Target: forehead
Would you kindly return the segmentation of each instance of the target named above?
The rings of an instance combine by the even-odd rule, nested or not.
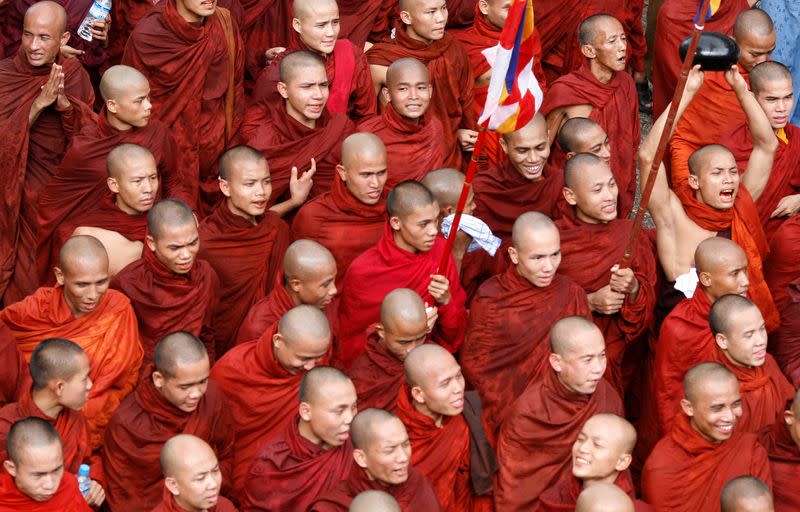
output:
[[[297,14],[301,20],[309,20],[322,18],[335,17],[339,15],[339,9],[337,4],[335,1],[325,0],[306,0]]]
[[[325,66],[318,63],[300,63],[291,67],[288,74],[287,85],[291,85],[303,83],[319,83],[327,81]]]
[[[421,314],[419,321],[415,323],[403,318],[393,319],[389,325],[384,326],[384,330],[395,337],[402,338],[416,338],[426,334],[427,326],[426,317]]]
[[[609,17],[605,17],[594,22],[594,27],[597,37],[606,37],[617,34],[624,31],[622,24],[616,19]]]
[[[24,30],[40,32],[46,32],[54,36],[59,36],[60,25],[63,21],[59,17],[55,9],[44,6],[39,6],[24,15],[23,26]]]
[[[433,218],[438,218],[439,211],[439,207],[438,203],[434,201],[434,202],[423,206],[419,206],[414,210],[406,215],[402,220],[412,223]]]
[[[185,222],[187,223],[177,225],[169,223],[165,223],[158,231],[159,235],[157,239],[168,243],[173,242],[182,241],[187,238],[193,238],[200,235],[195,222]]]
[[[177,381],[196,378],[204,374],[208,374],[210,370],[210,362],[208,356],[195,361],[176,361],[172,372],[174,376],[173,380],[177,380]]]
[[[762,81],[762,89],[757,93],[762,96],[779,95],[781,96],[789,94],[793,92],[793,80],[790,78],[780,78],[776,79]]]
[[[146,172],[157,172],[157,165],[153,157],[149,155],[137,155],[126,158],[124,165],[119,166],[120,177],[123,179]]]
[[[370,448],[379,449],[388,446],[392,446],[400,444],[406,441],[408,437],[405,427],[399,419],[394,418],[377,423],[373,425],[372,440],[370,444]]]
[[[708,378],[697,382],[698,389],[696,395],[696,401],[698,405],[709,405],[713,403],[728,403],[736,401],[740,398],[739,384],[735,377],[718,377],[714,378]]]
[[[579,131],[576,138],[579,143],[585,144],[588,148],[604,141],[607,139],[607,135],[601,126],[597,124],[591,124]]]
[[[528,252],[544,253],[557,251],[560,247],[560,234],[558,230],[555,226],[539,226],[526,229],[523,233],[521,239],[521,250]]]
[[[747,330],[761,325],[764,321],[763,317],[759,309],[755,305],[731,311],[730,325],[736,330]]]
[[[728,248],[719,253],[711,269],[712,273],[719,272],[726,273],[734,269],[744,268],[748,265],[747,257],[743,250],[736,248]]]
[[[345,380],[329,380],[321,382],[319,386],[310,390],[309,401],[315,405],[325,407],[335,407],[344,404],[349,404],[357,400],[356,390],[352,382]]]
[[[428,70],[424,66],[410,65],[404,65],[392,69],[390,76],[392,85],[407,84],[412,84],[429,83],[429,75]]]
[[[609,166],[603,162],[599,162],[592,164],[582,165],[577,171],[574,176],[573,184],[578,188],[583,187],[591,187],[599,183],[606,183],[613,178],[613,174]]]
[[[446,4],[445,0],[412,0],[409,6],[411,10],[417,11],[421,11],[436,8]]]
[[[67,263],[62,269],[65,279],[76,281],[92,281],[101,279],[108,276],[108,263],[107,258],[97,257],[99,258],[84,257],[77,258]]]
[[[720,168],[727,169],[734,167],[736,167],[736,162],[734,157],[731,152],[720,148],[704,155],[701,161],[700,171],[702,172]]]
[[[18,451],[18,457],[17,466],[21,467],[30,472],[50,472],[63,462],[62,448],[60,443],[54,442],[49,444],[29,444]]]
[[[542,120],[536,120],[517,131],[512,133],[509,139],[510,144],[514,147],[521,146],[534,146],[547,139],[547,128],[546,123]]]
[[[243,181],[253,179],[264,179],[270,175],[266,159],[259,159],[247,157],[239,157],[233,161],[228,170],[230,181]]]
[[[605,342],[601,333],[594,329],[581,329],[575,332],[572,342],[567,345],[565,353],[565,358],[580,358],[598,354],[605,350]]]

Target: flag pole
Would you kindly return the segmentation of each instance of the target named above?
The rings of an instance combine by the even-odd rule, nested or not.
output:
[[[629,268],[632,262],[634,252],[642,227],[643,221],[658,172],[665,154],[677,113],[678,107],[682,99],[689,73],[692,67],[700,36],[705,27],[706,19],[706,14],[709,10],[710,0],[703,0],[694,28],[691,41],[685,58],[682,64],[680,75],[677,83],[664,129],[659,140],[659,144],[653,160],[647,182],[642,190],[640,201],[625,251],[619,266],[621,268]]]

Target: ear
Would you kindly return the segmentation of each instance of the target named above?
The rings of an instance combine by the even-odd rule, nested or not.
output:
[[[164,385],[165,379],[164,375],[157,371],[152,372],[152,380],[154,385],[157,389],[161,389]]]
[[[64,279],[64,275],[62,271],[59,267],[54,267],[53,269],[56,280],[59,285],[63,286],[65,281]]]
[[[627,470],[630,465],[632,461],[632,455],[627,453],[622,455],[621,455],[617,462],[615,466],[616,471],[621,472]]]
[[[479,0],[478,5],[480,11],[484,16],[488,14],[489,8],[489,6],[487,0]]]
[[[273,336],[272,343],[273,341],[273,346],[274,348],[278,348],[282,346],[284,342],[283,338],[281,334],[276,332]]]
[[[452,206],[448,205],[450,206],[445,206],[443,209],[442,216],[445,217],[455,213],[456,209],[455,206]]]
[[[226,198],[232,197],[231,196],[231,192],[230,185],[228,181],[220,177],[218,180],[218,182],[220,190]]]
[[[720,333],[715,334],[715,341],[718,347],[722,350],[726,350],[728,349],[728,345],[727,338],[724,334]]]
[[[3,460],[3,465],[6,470],[12,477],[16,477],[16,467],[14,463],[10,460],[5,460],[4,462]]]
[[[173,496],[177,496],[180,495],[179,487],[177,481],[172,477],[166,477],[164,481],[166,487]]]
[[[577,153],[569,151],[571,152],[567,152],[565,156],[566,156],[566,160],[569,160],[576,155],[576,154]]]
[[[406,25],[410,25],[412,22],[412,18],[411,14],[407,11],[400,11],[400,18],[402,22]]]
[[[698,274],[698,278],[701,284],[705,287],[707,287],[711,285],[711,274],[707,272],[701,272],[699,273]]]
[[[277,89],[279,93],[283,99],[288,99],[288,88],[287,86],[284,82],[280,81],[277,84]]]
[[[311,420],[311,409],[310,405],[306,402],[300,402],[298,409],[298,412],[302,420],[308,422]]]
[[[353,454],[353,458],[357,465],[363,469],[367,469],[367,460],[366,453],[361,449],[354,449]]]
[[[593,59],[597,57],[595,49],[592,45],[586,44],[585,44],[581,46],[581,52],[585,57],[589,59]]]
[[[289,279],[287,283],[290,288],[293,292],[297,293],[302,284],[300,280],[296,279]]]
[[[385,329],[382,323],[377,323],[376,326],[376,332],[381,339],[385,339]]]
[[[291,23],[293,30],[299,34],[301,31],[301,23],[299,19],[295,17],[296,18],[293,18]]]
[[[401,227],[401,222],[400,218],[396,216],[392,216],[389,220],[390,220],[390,225],[394,231],[399,231]]]
[[[694,415],[693,408],[692,404],[691,403],[688,399],[685,398],[681,399],[680,404],[682,410],[687,416],[691,417]]]
[[[60,46],[65,46],[68,42],[71,36],[70,32],[68,31],[64,33],[63,33],[60,39]]]
[[[548,359],[549,363],[553,370],[559,373],[563,370],[563,362],[560,355],[551,352]]]
[[[570,188],[565,186],[562,190],[562,193],[567,203],[572,206],[576,206],[577,202],[574,191]]]
[[[519,258],[518,254],[517,249],[512,246],[511,246],[509,247],[508,248],[508,254],[511,260],[514,265],[518,265],[519,263]]]
[[[111,177],[108,177],[106,182],[108,187],[111,191],[112,193],[117,194],[119,193],[119,185],[116,179]]]
[[[696,191],[699,190],[699,181],[698,176],[697,176],[693,174],[689,174],[688,179],[688,183],[692,189]]]
[[[389,90],[385,85],[381,89],[381,94],[386,104],[391,103],[391,96]]]
[[[499,138],[500,145],[506,155],[510,154],[509,153],[509,149],[508,144],[504,136],[501,135]]]
[[[787,410],[785,411],[784,412],[784,421],[786,425],[790,427],[794,424],[795,420],[794,414],[791,410]]]
[[[55,395],[60,398],[63,394],[64,388],[66,384],[65,381],[59,379],[51,381],[48,385],[52,390]]]
[[[116,114],[118,111],[118,106],[116,101],[112,99],[108,99],[110,100],[106,100],[105,104],[107,111],[111,112]]]
[[[413,386],[411,389],[411,394],[414,401],[420,404],[424,404],[426,402],[424,393],[422,389],[418,386]]]
[[[156,244],[153,237],[149,234],[146,237],[145,241],[148,247],[151,251],[155,252]]]
[[[338,175],[342,181],[342,182],[346,182],[347,180],[346,170],[342,164],[338,164],[336,167],[336,172],[337,170]]]

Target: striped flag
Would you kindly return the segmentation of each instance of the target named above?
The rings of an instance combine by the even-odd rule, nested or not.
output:
[[[532,0],[512,0],[508,16],[503,28],[493,61],[491,78],[484,110],[479,119],[479,124],[489,129],[502,133],[512,132],[526,125],[532,118],[541,105],[543,97],[543,92],[533,71],[537,40],[534,36],[534,14]]]
[[[705,20],[706,21],[710,20],[713,16],[718,10],[722,1],[723,0],[710,0],[709,5]],[[700,19],[700,12],[702,8],[703,0],[700,0],[698,8],[696,15],[694,19],[694,23],[698,23]]]

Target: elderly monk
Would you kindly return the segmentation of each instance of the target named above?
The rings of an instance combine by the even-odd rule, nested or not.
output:
[[[776,420],[773,425],[762,430],[759,434],[759,443],[766,448],[769,456],[771,472],[774,484],[774,497],[778,510],[794,510],[800,507],[800,495],[797,491],[797,472],[800,467],[800,393],[796,393],[785,411]]]
[[[438,268],[445,249],[445,240],[438,236],[439,207],[432,193],[423,185],[415,181],[405,181],[396,186],[389,195],[387,201],[388,220],[379,243],[356,258],[347,271],[342,286],[342,300],[340,308],[340,341],[336,359],[346,368],[364,351],[367,328],[378,320],[381,303],[388,292],[400,287],[410,288],[423,298],[426,304],[432,340],[454,352],[461,346],[466,326],[465,294],[459,283],[458,273],[452,255],[447,255],[445,268]]]
[[[743,412],[738,380],[735,375],[718,363],[704,362],[691,368],[684,378],[684,393],[681,402],[681,412],[677,414],[667,435],[661,439],[645,463],[642,479],[643,498],[658,511],[720,511],[718,496],[724,484],[733,477],[750,474],[772,484],[766,451],[757,441],[755,434],[740,431],[737,426]]]
[[[772,494],[769,486],[761,480],[752,476],[747,475],[734,478],[726,483],[721,492],[720,500],[721,512],[775,512]]]
[[[160,452],[160,464],[164,479],[163,500],[152,512],[181,512],[189,510],[216,512],[236,512],[236,507],[226,498],[219,495],[223,486],[223,475],[218,458],[211,446],[201,438],[188,434],[179,434],[167,441]]]
[[[610,165],[619,189],[619,216],[625,218],[631,213],[636,192],[636,150],[640,142],[640,132],[637,97],[633,79],[625,72],[627,50],[625,32],[621,23],[614,17],[604,14],[596,14],[583,21],[580,26],[579,36],[582,52],[587,61],[581,68],[555,81],[550,88],[541,109],[542,114],[547,115],[551,142],[565,120],[574,117],[587,117],[601,125],[610,138],[611,146],[611,160]]]
[[[150,510],[160,502],[162,495],[161,475],[157,462],[163,444],[177,434],[194,434],[211,444],[218,455],[223,474],[230,480],[233,460],[234,431],[228,413],[228,403],[216,384],[209,381],[210,365],[209,356],[203,343],[188,331],[177,331],[162,338],[155,347],[152,364],[149,364],[134,392],[125,399],[115,413],[106,431],[102,455],[109,502],[113,510],[130,511]]]
[[[37,204],[41,192],[65,154],[68,139],[74,128],[75,108],[67,96],[89,104],[94,102],[94,94],[87,74],[76,59],[64,59],[59,56],[59,47],[71,36],[66,32],[67,16],[63,8],[55,2],[45,1],[34,4],[28,9],[23,22],[23,39],[17,55],[0,61],[0,131],[4,135],[5,140],[0,153],[0,179],[4,183],[3,202],[6,211],[0,219],[0,297],[5,305],[9,305],[34,292],[38,285],[35,262],[37,231]]]
[[[395,499],[385,491],[374,489],[361,492],[354,498],[349,507],[348,512],[403,512]]]
[[[130,264],[114,277],[111,287],[122,292],[130,299],[138,320],[140,338],[144,352],[143,366],[152,362],[155,344],[166,335],[175,331],[187,331],[202,339],[211,360],[215,360],[215,340],[213,326],[213,314],[217,299],[219,283],[216,273],[208,262],[197,259],[200,243],[197,221],[191,209],[182,201],[175,199],[164,199],[156,204],[148,213],[146,244],[142,258]],[[228,340],[222,340],[226,345]]]
[[[50,512],[56,510],[63,512],[88,512],[92,510],[80,491],[75,475],[65,470],[61,441],[55,427],[41,418],[29,417],[16,422],[10,429],[7,440],[8,458],[3,461],[4,470],[0,476],[0,510],[24,512]],[[99,498],[94,500],[92,505],[101,505],[105,496],[100,494]]]
[[[473,79],[468,56],[459,42],[445,30],[448,14],[446,0],[399,0],[399,19],[395,26],[394,38],[387,42],[376,43],[367,53],[376,90],[380,92],[387,83],[388,66],[400,58],[413,57],[426,65],[430,73],[429,78],[435,93],[430,104],[430,115],[440,121],[444,131],[441,142],[445,157],[444,165],[459,168],[462,164],[462,151],[471,151],[477,138],[475,127],[474,101],[472,89]]]
[[[354,133],[346,138],[342,144],[342,161],[337,166],[331,190],[309,201],[298,211],[292,224],[292,230],[296,238],[307,238],[318,242],[330,249],[336,259],[337,270],[336,283],[340,286],[346,272],[353,260],[362,253],[376,244],[381,237],[386,221],[386,186],[388,175],[387,153],[384,144],[377,136],[370,133]]]
[[[615,485],[606,483],[598,483],[598,484],[587,488],[582,491],[578,497],[574,510],[576,512],[635,512],[637,509],[632,499],[621,489]]]
[[[436,512],[440,510],[436,495],[428,479],[417,469],[410,464],[412,452],[410,439],[405,427],[399,418],[392,413],[379,409],[369,408],[357,414],[351,425],[350,433],[354,449],[353,458],[355,462],[347,479],[339,483],[335,488],[324,493],[312,503],[308,510],[315,512],[345,512],[357,494],[365,490],[378,489],[388,492],[396,499],[403,512],[427,511]]]
[[[218,350],[219,357],[235,339],[237,331],[251,306],[267,295],[272,289],[284,253],[291,237],[288,225],[273,211],[268,211],[267,207],[272,191],[270,171],[262,154],[247,146],[237,146],[225,152],[220,159],[219,187],[226,199],[213,214],[203,220],[200,226],[200,257],[210,263],[220,279],[219,301],[213,319],[215,334],[220,343]]]
[[[87,421],[92,451],[100,446],[106,424],[121,401],[133,388],[137,380],[143,354],[139,338],[136,318],[128,298],[114,290],[109,290],[108,257],[101,243],[91,236],[82,235],[70,238],[61,249],[59,263],[54,269],[58,285],[54,287],[41,288],[21,302],[0,311],[0,318],[11,330],[22,353],[29,359],[32,352],[42,339],[60,337],[72,340],[83,348],[91,362],[90,378],[94,383],[83,411]]]
[[[429,70],[422,62],[413,58],[402,58],[393,62],[386,71],[386,80],[380,91],[385,108],[381,116],[368,119],[359,124],[357,130],[374,133],[385,143],[388,160],[388,165],[391,170],[386,183],[387,189],[391,189],[400,182],[411,179],[420,180],[428,171],[442,167],[446,156],[444,148],[432,141],[444,140],[443,127],[440,119],[428,111],[433,93]]]
[[[230,403],[227,414],[232,418],[236,435],[233,488],[235,495],[240,495],[244,490],[248,471],[260,448],[283,431],[296,414],[296,399],[303,374],[318,365],[327,363],[331,345],[331,333],[329,324],[323,312],[311,305],[300,305],[291,309],[275,324],[259,338],[240,345],[232,349],[216,363],[212,371],[212,378],[226,394]]]
[[[222,152],[236,142],[244,111],[244,95],[243,82],[244,54],[242,38],[229,10],[201,0],[169,0],[157,4],[139,21],[128,40],[122,62],[139,70],[150,80],[153,114],[170,129],[177,142],[179,163],[189,205],[205,215],[209,214],[220,200],[216,171],[217,159]]]
[[[0,366],[4,370],[2,376],[0,376],[0,407],[19,400],[28,385],[30,384],[28,366],[18,347],[11,331],[1,319],[0,322]]]
[[[301,239],[294,242],[287,248],[283,261],[283,270],[276,275],[275,286],[269,294],[251,307],[237,334],[237,344],[258,338],[276,322],[290,309],[299,305],[306,304],[314,306],[325,312],[335,337],[338,320],[338,311],[337,288],[335,282],[337,271],[336,261],[330,251],[320,244],[310,240]]]
[[[316,175],[311,193],[314,197],[330,190],[333,184],[336,166],[341,160],[341,148],[343,139],[354,131],[355,125],[344,112],[331,114],[325,108],[330,95],[330,86],[324,62],[320,56],[308,51],[296,51],[283,58],[279,66],[279,80],[277,88],[282,100],[267,112],[261,114],[256,110],[250,110],[242,130],[244,139],[248,144],[262,152],[270,163],[274,199],[283,198],[290,190],[298,169],[310,169],[304,174]],[[304,201],[299,201],[294,207],[298,206]]]
[[[479,288],[471,307],[470,322],[460,360],[466,378],[480,393],[491,435],[496,435],[509,410],[508,405],[526,389],[530,383],[549,371],[546,361],[549,353],[548,340],[552,326],[560,319],[576,315],[591,318],[587,297],[582,288],[567,277],[557,273],[561,258],[559,231],[550,219],[538,212],[529,212],[520,216],[514,225],[511,247],[507,250],[513,264],[503,273],[490,279]]]
[[[297,510],[306,510],[313,500],[349,476],[352,464],[352,445],[349,439],[350,425],[357,411],[357,401],[356,390],[349,378],[339,370],[326,366],[317,366],[304,375],[300,385],[298,417],[288,424],[284,432],[267,443],[260,450],[248,472],[243,502],[243,511],[254,511],[291,512]]]
[[[74,223],[94,214],[92,210],[109,199],[128,214],[144,211],[160,196],[186,198],[175,141],[172,135],[160,121],[151,118],[150,87],[148,80],[137,70],[128,66],[114,66],[104,73],[100,83],[100,91],[105,103],[98,116],[87,106],[81,105],[80,131],[75,134],[60,166],[39,199],[38,222],[39,235],[37,253],[39,278],[47,283],[51,266],[63,240],[58,234],[80,225]],[[122,173],[129,169],[156,171],[159,185],[149,192],[149,205],[141,204],[126,208],[117,198],[109,198],[110,177],[119,183]],[[149,155],[128,145],[135,144],[147,150]],[[143,180],[139,188],[154,187]],[[120,220],[120,227],[130,224],[129,220]],[[126,219],[121,215],[115,215],[116,219]]]
[[[569,477],[571,467],[569,455],[573,441],[586,421],[597,413],[623,414],[622,400],[610,384],[602,378],[606,368],[605,343],[601,332],[592,321],[582,317],[571,316],[561,319],[553,326],[550,339],[551,352],[548,358],[550,369],[519,395],[507,416],[499,435],[497,451],[500,468],[495,495],[495,505],[498,510],[521,511],[536,507],[544,490]],[[548,450],[535,450],[533,446],[547,446]]]
[[[507,157],[498,166],[477,174],[474,181],[474,189],[476,196],[475,215],[487,223],[495,235],[508,242],[511,237],[513,224],[521,214],[531,211],[538,211],[552,218],[558,218],[561,214],[560,202],[562,201],[563,176],[562,171],[546,164],[550,153],[547,124],[544,117],[538,112],[528,124],[513,132],[503,134],[500,140],[500,145]]]
[[[471,407],[465,408],[465,381],[460,367],[452,354],[436,344],[427,344],[412,350],[404,362],[406,381],[400,390],[395,411],[406,426],[411,444],[412,452],[411,463],[425,475],[434,486],[440,507],[444,511],[466,511],[493,510],[491,496],[478,498],[473,484],[478,483],[484,486],[479,492],[486,495],[491,492],[493,475],[497,468],[492,449],[481,425],[482,419]],[[479,454],[491,454],[488,461],[482,461]],[[464,414],[465,410],[472,416],[469,422]],[[470,479],[473,473],[477,474],[475,479]]]

